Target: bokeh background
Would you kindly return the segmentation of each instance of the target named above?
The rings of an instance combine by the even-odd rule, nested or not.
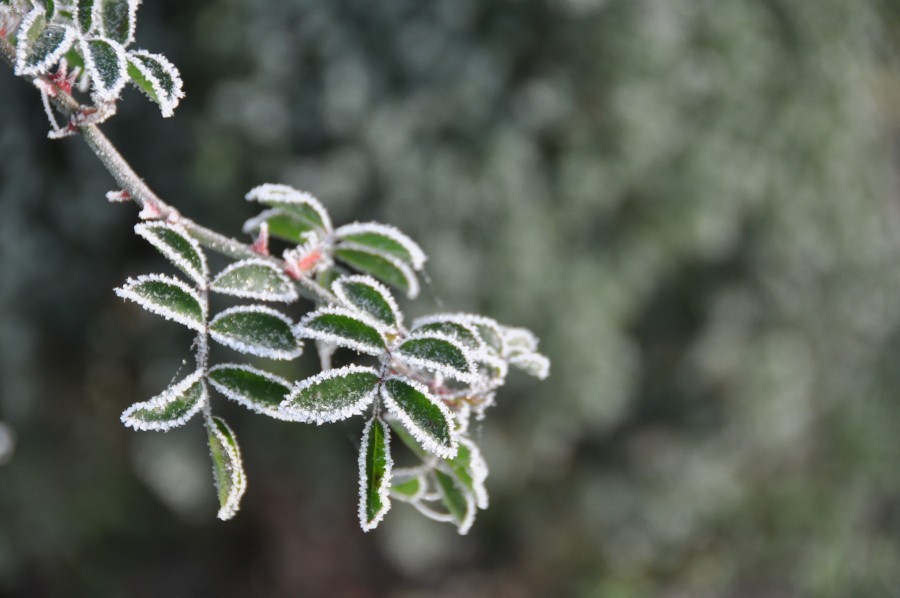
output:
[[[477,433],[489,462],[492,503],[467,537],[398,505],[375,533],[363,534],[355,523],[357,422],[320,428],[270,421],[218,400],[241,440],[251,483],[237,519],[217,522],[204,432],[198,421],[168,434],[135,433],[117,421],[125,406],[159,392],[189,355],[187,333],[122,302],[111,291],[128,276],[163,269],[163,259],[131,233],[135,210],[103,200],[112,180],[78,139],[51,142],[35,90],[0,71],[0,596],[900,596],[900,221],[898,183],[900,5],[886,0],[381,0],[148,0],[141,6],[137,45],[167,54],[183,73],[188,97],[168,121],[132,89],[105,130],[155,190],[194,219],[234,235],[253,210],[242,195],[259,182],[284,182],[318,194],[338,221],[376,219],[396,224],[427,250],[433,288],[407,309],[478,311],[537,331],[554,368],[545,383],[515,374]],[[310,355],[284,372],[297,379],[314,371]]]

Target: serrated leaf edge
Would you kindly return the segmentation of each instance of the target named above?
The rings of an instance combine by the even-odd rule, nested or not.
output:
[[[283,360],[291,360],[302,354],[303,346],[296,332],[294,325],[287,316],[278,311],[266,306],[256,305],[248,306],[235,306],[218,313],[209,324],[209,334],[218,343],[242,353],[270,359]],[[261,313],[275,317],[287,325],[297,345],[296,349],[288,351],[286,350],[265,348],[261,345],[252,345],[236,340],[229,336],[212,329],[216,322],[224,318],[239,313]]]
[[[452,378],[464,383],[473,383],[479,379],[474,367],[475,357],[470,350],[465,347],[457,340],[448,335],[435,332],[428,332],[421,334],[412,334],[397,341],[396,346],[392,348],[392,355],[397,359],[409,365],[436,372],[446,377]],[[468,367],[467,371],[462,371],[442,363],[412,355],[402,352],[402,346],[407,342],[426,339],[433,339],[446,342],[458,349],[466,360]]]
[[[171,276],[160,274],[150,274],[148,275],[141,275],[135,278],[128,278],[123,286],[115,289],[115,293],[121,298],[133,301],[148,311],[161,316],[166,319],[183,325],[197,332],[202,332],[207,315],[206,306],[196,290],[179,279]],[[145,300],[145,298],[134,291],[134,287],[146,282],[163,282],[177,287],[191,296],[198,304],[201,310],[203,321],[199,322]]]
[[[164,222],[157,221],[153,222],[144,222],[136,224],[134,228],[135,233],[143,238],[192,279],[198,285],[205,285],[209,275],[206,257],[199,244],[181,225]],[[201,263],[201,270],[197,270],[192,264],[153,233],[157,229],[167,229],[183,237],[197,254]]]
[[[185,95],[179,70],[163,55],[149,52],[144,50],[128,51],[128,56],[146,57],[157,61],[167,72],[173,83],[174,93],[167,92],[154,74],[140,61],[129,61],[150,83],[153,88],[162,116],[166,118],[173,116],[175,109]]]
[[[25,43],[26,38],[21,36],[16,48],[16,62],[13,73],[18,76],[26,76],[39,75],[46,72],[48,68],[57,63],[69,50],[75,42],[77,37],[77,32],[70,26],[54,23],[47,26],[58,27],[66,30],[63,39],[55,50],[47,55],[39,63],[29,66],[27,62],[28,56],[32,48],[31,44]],[[38,16],[45,15],[43,8],[35,8],[24,19],[17,35],[22,36],[22,32],[27,32],[34,23]]]
[[[396,330],[402,328],[402,314],[396,301],[386,286],[381,283],[372,277],[367,275],[348,275],[336,279],[332,284],[332,292],[350,309],[360,313],[378,323],[383,328]],[[346,292],[344,286],[349,283],[364,284],[369,286],[376,290],[385,300],[389,306],[393,314],[396,324],[389,324],[376,319],[373,315],[364,311],[351,301]]]
[[[85,63],[85,67],[93,82],[92,97],[99,102],[112,102],[117,99],[128,80],[127,67],[127,55],[123,46],[114,40],[99,36],[92,36],[91,38],[80,38],[80,47]],[[114,84],[108,87],[100,87],[102,82],[92,55],[89,50],[89,42],[98,41],[110,44],[114,50],[119,63],[119,77]]]
[[[298,296],[295,286],[289,278],[275,265],[268,261],[258,258],[248,258],[233,263],[229,265],[216,275],[210,286],[210,290],[223,294],[248,299],[289,303],[297,300]],[[221,279],[234,271],[249,266],[257,266],[265,268],[272,272],[287,289],[280,293],[268,293],[220,286]]]
[[[452,425],[453,417],[449,409],[443,402],[436,398],[424,384],[403,376],[391,376],[382,383],[380,390],[381,397],[386,407],[391,414],[398,419],[426,451],[446,459],[453,458],[457,453],[458,441]],[[436,439],[420,428],[398,404],[388,392],[386,382],[392,379],[396,379],[412,387],[422,394],[438,408],[447,421],[450,432],[450,446],[441,445]]]
[[[306,423],[314,423],[318,425],[340,421],[362,414],[378,394],[379,384],[374,384],[373,389],[353,404],[338,410],[319,412],[310,411],[296,406],[294,402],[299,394],[308,388],[328,380],[356,373],[370,373],[378,378],[378,372],[373,368],[365,366],[351,365],[321,372],[295,384],[283,402],[279,405],[279,410],[287,417],[294,421]]]
[[[276,375],[245,364],[226,363],[216,365],[210,368],[207,378],[210,384],[220,393],[227,398],[245,407],[254,412],[284,421],[297,421],[288,417],[277,408],[266,408],[245,398],[242,394],[235,392],[227,386],[215,380],[212,376],[213,372],[229,369],[242,370],[265,378],[287,388],[289,393],[292,385],[289,381]]]
[[[358,512],[360,524],[363,531],[367,532],[377,527],[391,507],[390,488],[391,484],[393,463],[390,451],[390,430],[387,424],[379,418],[374,417],[367,421],[363,431],[358,460],[359,476],[359,501]],[[378,494],[383,506],[371,521],[367,521],[366,509],[367,505],[367,487],[368,481],[367,462],[367,451],[371,433],[371,429],[375,422],[382,426],[384,436],[386,460],[384,477],[381,485],[378,489]]]
[[[127,408],[120,416],[120,421],[126,426],[142,431],[165,431],[183,425],[197,413],[208,399],[208,390],[202,381],[203,371],[199,369],[178,383],[169,387],[160,394],[147,401],[136,403]],[[191,409],[180,417],[168,422],[148,422],[132,417],[133,412],[145,409],[158,409],[175,400],[197,382],[201,382],[202,386],[201,397]]]
[[[320,308],[305,315],[296,328],[298,336],[320,340],[363,353],[376,356],[386,352],[387,345],[384,335],[385,326],[367,315],[354,310],[338,307],[331,306]],[[384,344],[380,347],[359,342],[334,334],[311,329],[307,327],[311,321],[322,315],[341,315],[359,321],[377,331],[381,337]]]

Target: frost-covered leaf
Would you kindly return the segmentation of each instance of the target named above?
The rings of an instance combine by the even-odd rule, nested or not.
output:
[[[451,314],[438,314],[414,320],[411,332],[418,334],[435,333],[455,339],[468,349],[473,351],[481,349],[484,344],[476,328],[465,315]]]
[[[390,451],[390,432],[386,424],[378,418],[373,418],[367,422],[363,432],[358,460],[359,472],[359,517],[361,526],[364,532],[375,529],[391,506],[390,496],[392,461]]]
[[[265,306],[237,306],[225,310],[216,315],[209,325],[210,336],[216,341],[239,352],[272,359],[291,360],[302,353],[302,342],[293,331],[291,321],[281,313]]]
[[[243,232],[250,234],[258,232],[263,223],[267,223],[269,235],[295,244],[304,244],[308,239],[308,234],[315,229],[312,226],[289,215],[284,211],[278,208],[271,208],[246,221],[243,226]]]
[[[371,275],[385,283],[401,290],[412,300],[419,294],[418,280],[409,265],[394,257],[362,245],[343,243],[334,250],[335,257],[357,270]]]
[[[296,300],[298,296],[294,285],[288,277],[275,265],[268,261],[261,259],[247,259],[231,264],[215,277],[210,288],[214,291],[228,295],[244,298],[275,302],[291,302]]]
[[[112,40],[99,38],[81,39],[81,51],[85,61],[85,65],[93,83],[93,89],[92,93],[96,100],[103,102],[110,102],[116,99],[127,81],[127,59],[125,50],[120,44]]]
[[[145,239],[165,256],[170,261],[199,285],[205,285],[209,275],[205,255],[196,240],[192,237],[179,225],[159,221],[139,223],[134,227],[135,233]]]
[[[341,308],[325,307],[310,313],[305,316],[298,327],[298,331],[301,336],[329,342],[339,346],[355,350],[362,353],[377,355],[381,354],[386,349],[384,337],[378,329],[379,325],[364,315]]]
[[[420,499],[425,493],[427,488],[425,479],[421,472],[415,472],[405,473],[395,470],[392,477],[391,492],[391,496],[399,500],[406,502],[413,502]]]
[[[140,0],[94,0],[92,12],[92,21],[96,26],[101,35],[125,46],[129,45],[134,39],[134,34],[136,23],[136,12]]]
[[[338,279],[332,285],[332,289],[336,296],[349,307],[362,311],[384,325],[395,329],[403,323],[399,308],[389,291],[382,285],[370,277],[366,276],[346,276]]]
[[[521,353],[513,356],[509,358],[509,364],[521,370],[530,375],[542,380],[548,378],[550,367],[550,362],[547,357],[539,353]]]
[[[186,326],[192,330],[201,331],[206,320],[206,308],[196,290],[176,278],[164,275],[152,274],[128,279],[125,285],[115,291],[118,296],[133,301],[149,311]]]
[[[275,184],[263,184],[252,189],[246,196],[247,200],[254,201],[280,209],[286,214],[313,228],[328,232],[332,232],[332,224],[328,213],[319,201],[308,193],[297,190],[287,185]]]
[[[216,417],[211,417],[207,422],[207,427],[210,451],[213,464],[213,471],[220,507],[217,515],[220,520],[227,520],[233,517],[239,508],[240,501],[246,489],[246,479],[239,447],[233,432],[223,419]]]
[[[15,74],[20,75],[37,75],[45,73],[63,57],[71,48],[75,41],[77,34],[74,29],[66,25],[52,24],[44,27],[44,16],[37,10],[30,12],[20,29],[20,36],[16,49],[16,59]],[[34,14],[34,20],[29,27],[26,20]],[[39,33],[34,34],[39,27]]]
[[[415,270],[421,270],[427,258],[419,245],[406,235],[392,226],[374,222],[360,223],[356,222],[342,226],[335,230],[335,236],[348,242],[368,248],[377,252],[390,255],[408,264]]]
[[[464,347],[455,339],[435,333],[430,333],[426,335],[419,335],[413,336],[399,344],[393,352],[394,356],[406,363],[413,366],[435,371],[443,375],[464,382],[472,382],[476,376],[472,359]]]
[[[476,510],[475,499],[468,491],[455,482],[452,477],[440,471],[436,470],[434,474],[436,485],[442,497],[443,502],[452,516],[460,534],[465,535],[470,529],[474,521]]]
[[[164,118],[172,116],[176,107],[184,96],[180,74],[177,68],[169,61],[164,56],[143,51],[132,51],[127,54],[128,63],[127,72],[132,82],[153,101],[159,105],[161,113]]]
[[[147,401],[134,404],[123,412],[121,420],[124,424],[137,430],[149,430],[164,431],[182,425],[198,412],[207,400],[207,391],[204,383],[202,370],[197,370],[189,376],[168,388],[162,393]]]
[[[487,465],[477,445],[469,439],[462,437],[459,441],[458,451],[455,457],[445,461],[456,479],[466,490],[474,496],[478,508],[483,509],[488,508],[488,495],[484,483],[488,474]]]
[[[372,368],[360,366],[346,366],[341,368],[325,371],[296,384],[288,396],[281,405],[281,411],[292,420],[319,424],[343,420],[361,413],[373,400],[377,392],[379,377],[377,372]]]
[[[209,370],[208,379],[215,389],[228,398],[256,412],[279,419],[288,419],[279,410],[279,406],[285,399],[291,391],[291,384],[282,378],[247,365],[231,364],[221,364],[213,367]]]
[[[84,34],[90,33],[93,28],[93,9],[95,0],[75,0],[73,8],[74,8],[73,19],[78,26],[80,31]]]
[[[402,377],[392,377],[382,383],[381,395],[386,407],[414,437],[425,450],[444,458],[451,458],[457,453],[457,441],[452,431],[452,415],[447,407],[438,399],[432,395],[424,384]]]

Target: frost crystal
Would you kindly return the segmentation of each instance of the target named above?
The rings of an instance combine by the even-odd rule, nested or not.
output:
[[[142,222],[134,226],[134,232],[146,240],[176,266],[193,279],[195,283],[201,286],[205,286],[209,274],[205,256],[198,242],[185,231],[180,225],[161,222]]]
[[[136,24],[136,14],[140,0],[93,0],[93,6],[91,15],[92,29],[99,29],[103,35],[112,39],[125,46],[133,42]],[[120,13],[123,3],[127,9],[127,14]],[[81,4],[81,1],[75,3]]]
[[[420,444],[424,450],[446,459],[453,458],[457,453],[458,442],[455,434],[451,431],[449,445],[444,444],[434,435],[414,421],[408,412],[401,407],[389,391],[386,384],[381,385],[381,396],[384,404],[393,416],[397,418],[400,422]],[[404,377],[396,376],[388,380],[397,380],[411,387],[423,395],[434,405],[438,408],[441,414],[448,423],[454,418],[447,406],[433,395],[425,385],[417,381]]]
[[[377,222],[369,222],[363,223],[355,222],[338,227],[334,232],[338,238],[345,238],[353,243],[372,248],[378,248],[407,262],[417,271],[423,268],[427,258],[421,247],[405,234],[395,227]],[[378,237],[384,238],[387,242],[383,240],[379,243]],[[371,243],[363,242],[367,239],[371,239]]]
[[[168,388],[162,393],[147,401],[134,404],[122,413],[121,420],[124,424],[137,430],[143,430],[166,431],[174,427],[181,426],[197,413],[208,400],[208,396],[206,387],[202,380],[203,376],[203,371],[199,369],[180,382]]]
[[[31,11],[23,20],[19,30],[14,73],[21,76],[35,76],[44,74],[65,55],[75,41],[77,34],[73,28],[63,25],[50,25],[45,28],[31,41],[31,30],[39,25],[46,17],[43,8],[38,7]]]
[[[269,359],[286,360],[294,359],[302,353],[302,344],[293,332],[293,324],[284,314],[265,306],[253,305],[251,306],[236,306],[225,310],[216,315],[210,323],[210,336],[219,343],[239,352]],[[277,321],[265,323],[253,322],[251,318],[240,317],[245,314],[266,316]],[[271,327],[265,328],[269,324],[275,324],[278,329]]]
[[[307,241],[301,245],[283,252],[283,257],[287,274],[296,280],[325,270],[334,264],[330,256],[324,249],[322,240],[313,230],[306,235]]]
[[[150,274],[128,279],[123,287],[115,289],[116,294],[121,298],[133,301],[145,309],[172,321],[179,323],[199,332],[203,330],[203,326],[206,319],[206,306],[195,289],[178,279],[170,276],[158,274]],[[172,294],[173,288],[185,295],[179,297]],[[193,304],[184,302],[185,298],[194,300]]]
[[[319,222],[309,222],[329,233],[334,229],[330,217],[322,204],[310,194],[282,184],[273,184],[267,183],[258,186],[253,189],[245,196],[248,201],[255,201],[269,205],[282,206],[288,209],[299,206],[307,207],[312,210]]]
[[[183,84],[178,69],[164,56],[142,50],[128,52],[128,65],[139,72],[143,80],[135,82],[137,86],[159,105],[161,113],[164,118],[171,117],[184,95]],[[147,90],[144,85],[149,86]]]
[[[208,379],[214,388],[225,397],[257,413],[285,421],[294,421],[294,418],[289,417],[277,407],[277,403],[270,406],[260,401],[249,400],[247,393],[239,392],[233,387],[222,383],[216,379],[215,373],[224,370],[240,370],[261,377],[275,385],[279,385],[287,389],[291,388],[291,383],[283,378],[248,365],[228,363],[216,365],[210,369]]]
[[[368,316],[359,312],[337,307],[324,307],[305,315],[296,329],[298,336],[324,341],[362,353],[376,356],[385,352],[385,341],[382,333],[384,326]],[[365,325],[374,331],[381,344],[376,344],[374,337],[369,342],[360,335],[353,337],[339,334],[345,330],[335,327],[312,328],[311,326],[322,316],[339,316]]]
[[[296,384],[289,395],[280,405],[282,416],[301,422],[321,424],[341,421],[362,413],[372,402],[378,392],[378,374],[373,368],[361,366],[352,365],[319,373]]]
[[[93,96],[97,102],[115,102],[127,81],[127,67],[128,63],[125,49],[114,40],[97,37],[89,39],[80,39],[80,49],[85,61],[86,70],[91,76],[93,83]]]
[[[360,524],[363,531],[367,532],[377,527],[391,507],[390,491],[392,476],[392,469],[393,463],[390,451],[390,431],[386,423],[377,418],[371,418],[365,425],[362,436],[358,459],[359,481],[359,502],[358,512]],[[384,443],[384,458],[385,462],[381,482],[377,489],[377,497],[382,507],[370,519],[368,515],[368,491],[369,477],[367,463],[367,457],[373,425],[381,425]]]
[[[332,284],[332,290],[339,300],[349,308],[359,312],[364,316],[375,317],[375,313],[382,315],[377,320],[382,328],[388,326],[387,330],[396,333],[402,325],[402,314],[394,298],[387,288],[372,277],[364,275],[342,276]],[[369,300],[358,293],[353,293],[347,288],[353,285],[366,285],[375,291],[380,297],[383,303]],[[389,313],[383,313],[385,305]]]
[[[299,297],[293,284],[278,267],[266,260],[251,258],[232,263],[223,270],[216,276],[211,285],[211,290],[236,297],[273,302],[293,302]]]
[[[378,258],[385,261],[389,266],[393,268],[402,276],[406,289],[406,294],[409,299],[413,299],[417,297],[420,291],[419,282],[413,270],[407,263],[396,257],[362,244],[358,243],[345,241],[340,244],[338,250],[347,250],[364,254]],[[356,269],[366,269],[350,261],[345,255],[343,259]],[[379,273],[369,270],[374,275]]]
[[[397,342],[397,346],[392,349],[392,354],[399,360],[411,366],[434,372],[440,375],[467,383],[477,382],[478,377],[473,364],[473,354],[454,338],[447,335],[434,332],[425,334],[414,334]],[[452,354],[439,353],[434,350],[419,350],[417,341],[425,341],[433,339],[451,345],[456,353]]]
[[[222,520],[227,520],[233,518],[239,508],[240,501],[246,489],[246,479],[239,447],[235,439],[233,432],[221,418],[214,417],[207,420],[207,425],[209,437],[210,454],[213,462],[213,474],[221,505],[217,517]]]

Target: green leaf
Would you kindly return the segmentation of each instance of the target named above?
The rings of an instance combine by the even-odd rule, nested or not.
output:
[[[484,485],[488,472],[487,465],[476,444],[467,438],[460,438],[457,455],[453,458],[444,461],[452,472],[457,482],[474,497],[478,508],[485,510],[488,506],[488,495]]]
[[[454,316],[450,315],[448,316],[433,316],[434,319],[428,318],[416,320],[413,324],[412,332],[419,335],[434,333],[438,336],[443,336],[451,338],[459,342],[468,349],[475,350],[481,348],[483,344],[481,339],[474,327],[461,321],[446,320],[438,318],[448,317],[452,318]]]
[[[427,258],[421,248],[409,237],[394,227],[374,222],[354,223],[339,227],[335,232],[335,236],[353,244],[365,247],[380,254],[387,254],[406,263],[416,270],[421,270]]]
[[[473,497],[463,488],[456,483],[452,477],[436,469],[434,475],[439,492],[445,505],[457,524],[459,533],[463,535],[467,533],[474,522],[476,507]]]
[[[391,506],[390,495],[392,461],[390,453],[389,429],[385,423],[377,417],[367,422],[363,432],[358,462],[359,470],[359,518],[362,529],[366,532],[376,528]]]
[[[327,370],[296,384],[280,407],[282,413],[291,420],[303,422],[313,422],[317,424],[340,421],[361,413],[373,400],[377,392],[379,380],[378,374],[373,368],[360,366],[346,366],[338,369]]]
[[[139,0],[95,0],[95,4],[92,18],[97,24],[102,35],[120,44],[126,46],[133,41],[136,22],[136,13]]]
[[[327,212],[320,202],[310,194],[285,185],[275,184],[263,184],[252,189],[246,196],[247,201],[256,201],[265,205],[278,208],[295,219],[314,229],[329,233],[332,229],[331,221]]]
[[[283,413],[279,411],[279,406],[285,399],[291,391],[290,383],[282,378],[247,365],[229,364],[220,364],[211,368],[208,374],[208,379],[215,389],[228,398],[248,408],[253,411],[279,419],[287,419]]]
[[[198,243],[179,225],[158,221],[139,223],[134,228],[135,232],[158,250],[171,262],[180,269],[199,285],[205,285],[209,275],[205,256]]]
[[[239,508],[240,501],[246,489],[246,477],[243,466],[240,450],[233,432],[222,418],[212,417],[207,420],[207,424],[210,452],[213,463],[213,471],[220,507],[217,515],[220,520],[227,520],[233,517]]]
[[[402,377],[392,377],[382,383],[381,395],[387,408],[413,436],[425,450],[444,458],[451,458],[457,453],[457,442],[452,430],[452,415],[447,407],[430,393],[424,384]]]
[[[305,243],[308,239],[307,233],[316,229],[307,223],[297,219],[277,208],[273,208],[265,211],[253,218],[246,221],[243,227],[245,233],[254,233],[258,231],[263,222],[267,223],[269,235],[298,245]]]
[[[375,322],[369,322],[365,316],[341,308],[325,307],[308,314],[302,319],[298,329],[302,336],[332,343],[336,345],[372,355],[378,355],[384,352],[386,348],[385,341]]]
[[[77,0],[75,3],[75,17],[74,19],[82,33],[86,34],[90,32],[93,26],[93,14],[94,0]]]
[[[146,95],[153,101],[159,105],[163,118],[172,116],[176,107],[184,96],[183,85],[179,72],[176,67],[163,56],[143,51],[132,51],[127,54],[128,66],[128,74],[132,82]]]
[[[293,359],[302,353],[302,343],[293,330],[290,320],[279,312],[265,306],[236,306],[219,313],[210,323],[209,328],[210,334],[214,340],[239,352],[272,359]]]
[[[394,351],[394,355],[409,365],[435,371],[443,375],[465,382],[472,382],[475,377],[474,367],[469,355],[459,342],[449,337],[438,336],[433,333],[427,336],[414,336],[400,344]]]
[[[402,322],[399,308],[388,290],[382,285],[368,276],[346,276],[338,279],[332,285],[332,289],[337,297],[349,307],[356,309],[370,316],[380,323],[394,329],[398,328]]]
[[[43,0],[44,5],[46,14],[48,20],[54,16],[55,12],[55,0]]]
[[[164,431],[182,425],[198,412],[207,400],[207,390],[202,378],[203,374],[202,370],[198,370],[180,382],[168,388],[161,394],[147,401],[134,404],[123,412],[121,420],[124,424],[137,430],[149,430]]]
[[[116,99],[127,81],[127,60],[124,48],[116,42],[109,39],[93,38],[88,40],[82,39],[81,46],[82,54],[85,60],[87,72],[91,75],[93,95],[99,102],[111,102]]]
[[[17,59],[15,71],[17,75],[34,75],[45,73],[63,57],[71,48],[77,36],[75,30],[68,26],[53,24],[42,29],[32,41],[27,38],[20,40],[17,45]]]
[[[184,325],[193,330],[202,331],[206,320],[206,310],[205,305],[196,291],[178,279],[164,275],[152,274],[128,279],[125,285],[115,291],[118,296],[133,301],[149,311],[162,316],[167,319]]]
[[[420,474],[412,475],[402,475],[395,471],[392,478],[391,495],[399,500],[406,502],[413,502],[421,498],[425,492],[426,488],[424,477]]]
[[[246,259],[232,264],[215,277],[211,286],[211,290],[228,295],[244,298],[276,302],[294,302],[298,297],[294,284],[277,266],[263,259]]]
[[[335,257],[346,264],[357,270],[371,275],[385,283],[401,290],[411,299],[415,298],[419,292],[418,282],[412,270],[403,262],[365,247],[357,245],[341,244],[334,251]]]

